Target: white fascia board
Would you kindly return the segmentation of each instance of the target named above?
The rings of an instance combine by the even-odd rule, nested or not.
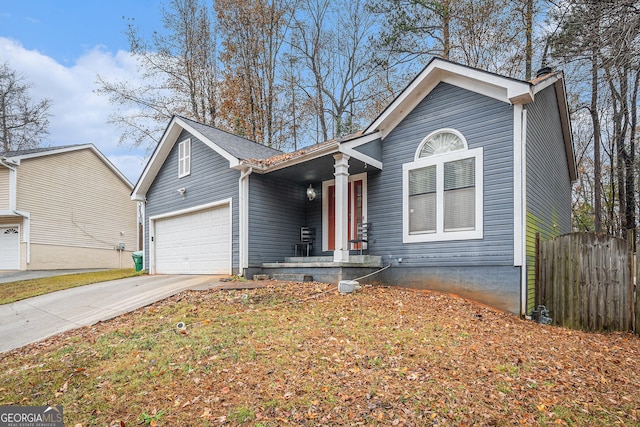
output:
[[[62,154],[87,149],[91,150],[130,188],[133,189],[133,185],[113,164],[101,151],[96,148],[94,144],[88,143],[74,146],[40,152],[21,155],[7,158],[7,160],[15,161],[15,165],[20,165],[22,160],[44,157],[49,155]]]
[[[59,154],[69,152],[90,148],[96,149],[94,145],[90,143],[86,144],[78,145],[45,151],[27,154],[10,157],[7,157],[7,159],[16,160],[19,165],[20,160],[33,158],[42,157],[55,154]]]
[[[547,78],[546,78],[540,82],[535,84],[532,89],[534,95],[552,85],[556,83],[561,77],[561,73],[555,73],[554,75]]]
[[[437,86],[441,82],[446,82],[465,89],[511,104],[525,104],[533,101],[533,95],[530,83],[501,76],[480,70],[441,60],[436,57],[422,72],[364,132],[367,134],[377,130],[382,132],[383,139]]]
[[[153,152],[132,192],[131,197],[132,200],[143,201],[145,200],[146,193],[166,159],[173,145],[183,129],[175,125],[176,118],[174,117],[169,124],[160,141]]]
[[[356,150],[355,148],[376,140],[382,138],[382,132],[373,132],[373,133],[364,135],[340,144],[339,150],[343,153],[362,161],[380,170],[383,170],[383,163],[379,160],[375,159]]]
[[[565,148],[570,176],[570,180],[573,184],[577,179],[577,165],[573,143],[571,124],[569,109],[566,99],[566,88],[563,79],[559,79],[555,83],[556,96],[558,101],[558,106],[562,127],[563,136],[565,144]]]
[[[163,165],[182,131],[186,130],[216,152],[229,161],[231,168],[235,167],[240,164],[240,160],[230,154],[211,141],[183,120],[174,115],[159,143],[144,169],[131,195],[131,200],[144,201],[147,191]]]

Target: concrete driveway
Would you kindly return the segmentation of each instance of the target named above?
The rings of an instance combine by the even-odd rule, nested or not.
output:
[[[35,297],[9,304],[0,305],[0,352],[5,352],[74,328],[91,325],[97,322],[109,319],[166,298],[187,289],[204,289],[221,286],[220,279],[225,276],[188,276],[146,275],[136,277],[116,280],[78,287]]]

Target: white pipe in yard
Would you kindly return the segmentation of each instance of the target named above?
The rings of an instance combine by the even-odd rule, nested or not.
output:
[[[339,282],[338,287],[338,291],[341,293],[351,293],[357,290],[361,290],[358,280],[374,275],[391,267],[391,263],[386,266],[376,271],[361,277],[351,280],[344,280]]]

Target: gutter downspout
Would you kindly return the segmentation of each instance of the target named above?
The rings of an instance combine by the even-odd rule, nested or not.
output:
[[[241,171],[239,182],[239,276],[243,277],[248,266],[248,246],[249,202],[249,177],[253,171],[253,167],[249,167]]]
[[[527,303],[528,273],[529,267],[527,257],[527,179],[527,159],[526,155],[527,141],[527,110],[523,105],[522,114],[521,132],[522,137],[521,154],[522,174],[521,179],[522,205],[521,228],[522,236],[521,255],[522,259],[521,284],[521,316],[526,318],[527,314]]]

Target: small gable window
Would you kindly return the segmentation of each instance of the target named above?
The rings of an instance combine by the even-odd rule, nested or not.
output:
[[[483,237],[483,148],[468,149],[467,142],[461,133],[452,129],[443,129],[426,136],[418,147],[414,157],[414,161],[403,165],[403,239],[404,243],[452,240],[479,239]]]
[[[179,149],[178,158],[179,166],[178,164],[179,174],[179,178],[186,176],[190,174],[191,145],[191,139],[187,139],[179,143]]]

